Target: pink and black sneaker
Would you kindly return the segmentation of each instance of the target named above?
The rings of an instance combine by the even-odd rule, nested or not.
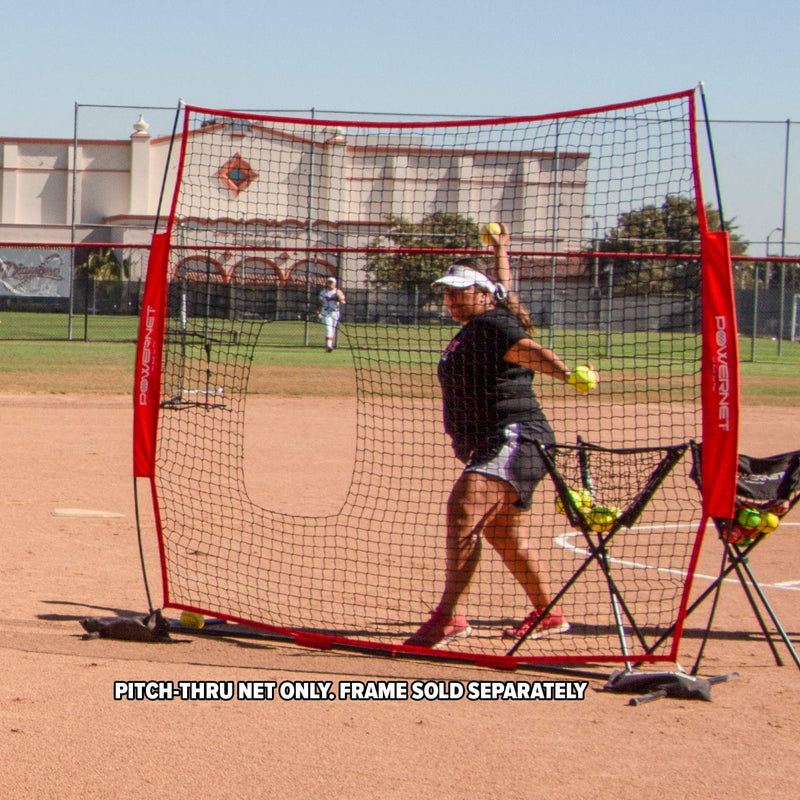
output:
[[[537,639],[569,631],[570,627],[560,608],[555,607],[538,623],[532,633],[527,636],[528,639]],[[542,609],[536,608],[522,621],[513,627],[504,629],[502,634],[503,638],[520,639],[531,631],[536,621],[542,614]]]
[[[430,648],[435,649],[443,647],[451,641],[469,636],[472,630],[465,616],[460,614],[453,617],[447,616],[437,608],[426,622],[411,636],[405,640],[404,645]]]

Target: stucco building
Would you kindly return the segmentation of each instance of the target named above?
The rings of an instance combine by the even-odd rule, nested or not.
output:
[[[291,281],[308,258],[292,253],[293,244],[309,244],[327,247],[358,248],[373,242],[390,215],[413,219],[439,210],[486,222],[487,216],[510,222],[517,246],[549,246],[555,241],[578,249],[582,243],[587,154],[544,152],[431,148],[419,134],[386,134],[385,138],[363,140],[349,130],[321,127],[304,136],[250,120],[207,120],[188,134],[194,137],[216,137],[210,159],[188,166],[184,178],[199,187],[205,207],[191,219],[183,220],[189,241],[285,243],[283,254],[257,260],[264,280],[281,284]],[[150,136],[147,122],[140,116],[127,140],[0,139],[0,256],[8,243],[147,245],[160,211],[166,215],[175,178],[174,163],[164,181],[171,138]],[[336,262],[335,270],[349,286],[365,285],[364,260],[346,257]],[[217,262],[214,267],[219,281],[235,280],[237,264]],[[141,277],[144,259],[134,262],[133,279]],[[554,191],[557,195],[558,218],[552,216]],[[319,265],[322,271],[334,269],[328,262]],[[167,196],[161,200],[162,185],[167,186]],[[286,191],[266,190],[278,186]]]

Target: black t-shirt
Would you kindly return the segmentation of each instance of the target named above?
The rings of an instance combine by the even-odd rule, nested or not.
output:
[[[442,356],[437,370],[443,396],[445,431],[451,436],[456,453],[468,453],[487,437],[510,423],[543,419],[543,414],[532,388],[533,371],[505,361],[503,357],[516,342],[529,336],[514,315],[504,308],[494,308],[470,320],[451,341]]]

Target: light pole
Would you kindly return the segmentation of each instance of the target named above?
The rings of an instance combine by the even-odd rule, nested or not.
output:
[[[782,261],[780,265],[780,276],[781,280],[780,285],[778,322],[777,343],[777,355],[780,357],[782,350],[782,342],[784,318],[784,295],[785,273],[785,265]],[[773,234],[783,232],[783,227],[775,227],[768,235],[766,241],[766,256],[770,257],[770,240]],[[782,244],[781,251],[781,256],[784,256],[784,248]],[[769,271],[769,263],[767,268]]]
[[[765,242],[765,255],[768,259],[770,256],[770,251],[771,239],[773,235],[782,231],[782,227],[776,227],[767,234]],[[765,288],[769,288],[770,284],[771,268],[768,262],[766,265]]]

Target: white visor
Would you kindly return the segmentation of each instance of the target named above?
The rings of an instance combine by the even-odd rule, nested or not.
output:
[[[465,289],[475,285],[493,295],[497,286],[485,275],[479,271],[463,265],[454,264],[449,267],[445,276],[435,281],[431,286],[448,286],[458,289]]]

